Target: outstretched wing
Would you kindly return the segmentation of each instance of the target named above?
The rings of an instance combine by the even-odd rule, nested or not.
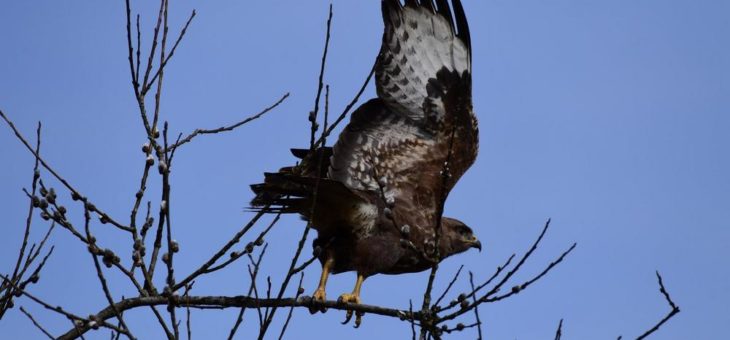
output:
[[[376,67],[376,82],[379,98],[366,103],[356,111],[334,148],[328,176],[356,190],[382,191],[387,201],[396,199],[433,212],[441,192],[447,193],[475,159],[477,150],[477,124],[471,108],[471,58],[469,29],[460,0],[407,0],[403,6],[399,0],[381,0],[385,26],[382,46]],[[454,155],[451,166],[451,179],[443,189],[439,174],[449,153]]]
[[[469,30],[460,0],[406,0],[404,5],[398,0],[381,0],[385,27],[383,43],[376,67],[376,85],[379,98],[372,99],[354,112],[349,123],[332,149],[324,148],[310,155],[309,150],[293,150],[294,155],[302,159],[302,163],[294,167],[283,168],[279,173],[267,174],[264,183],[251,186],[257,195],[251,205],[272,212],[297,212],[312,219],[320,234],[339,233],[345,228],[362,237],[392,218],[422,231],[420,239],[432,231],[438,217],[438,205],[476,158],[478,139],[477,123],[471,107],[471,56]],[[447,183],[443,182],[441,173],[448,158],[450,171]],[[392,216],[383,212],[385,206],[392,207]],[[321,207],[312,214],[312,206]],[[321,161],[328,156],[329,163]]]
[[[376,83],[378,95],[393,112],[407,117],[426,128],[436,130],[436,124],[449,114],[445,101],[446,94],[451,90],[463,91],[458,96],[464,100],[471,100],[471,61],[470,38],[468,24],[460,0],[453,0],[453,13],[447,0],[406,0],[403,6],[399,0],[382,0],[382,8],[385,27],[382,46],[376,70]]]
[[[400,216],[414,227],[430,229],[436,222],[438,207],[441,197],[447,194],[456,182],[476,158],[478,140],[477,124],[471,108],[471,59],[469,29],[460,0],[407,0],[404,5],[397,0],[382,0],[382,7],[385,26],[383,43],[376,67],[376,82],[379,98],[371,100],[356,111],[333,149],[328,177],[343,183],[351,189],[375,192],[383,198],[386,204],[395,206],[394,214]],[[444,184],[440,173],[448,156],[452,154],[450,168],[451,178]]]

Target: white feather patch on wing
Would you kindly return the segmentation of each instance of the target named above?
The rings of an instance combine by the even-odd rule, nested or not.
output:
[[[443,69],[461,74],[465,71],[470,71],[471,63],[467,47],[462,40],[458,39],[446,18],[423,7],[406,7],[400,11],[400,15],[393,15],[385,20],[385,33],[376,76],[377,94],[395,111],[399,114],[407,116],[415,121],[420,122],[428,118],[440,119],[446,113],[443,104],[439,99],[430,110],[424,110],[424,104],[428,95],[427,86],[429,79],[436,78],[438,72]],[[428,113],[436,117],[426,117]]]
[[[374,204],[366,203],[359,203],[357,208],[353,210],[353,214],[350,217],[349,225],[356,226],[355,231],[358,235],[363,236],[369,235],[373,230],[378,219],[379,215],[378,209]]]

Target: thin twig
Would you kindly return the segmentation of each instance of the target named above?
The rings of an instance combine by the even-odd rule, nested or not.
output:
[[[96,253],[90,252],[91,256],[93,260],[97,275],[102,287],[102,289],[109,305],[113,307],[112,309],[124,333],[129,339],[135,339],[125,322],[121,313],[114,306],[114,300],[109,289],[108,284],[102,270]],[[85,232],[88,240],[93,240],[93,238],[90,229],[90,214],[88,209],[84,205]],[[89,244],[89,249],[93,249],[96,248],[95,243],[91,242]],[[116,258],[108,260],[110,265],[113,262],[117,262]],[[91,322],[96,322],[92,320]]]
[[[139,71],[138,72],[139,64],[139,39],[140,41],[139,32],[139,16],[137,21],[138,35],[138,44],[137,53],[138,57],[137,64],[137,70],[135,70],[134,59],[133,57],[134,53],[134,49],[132,41],[131,16],[131,9],[130,0],[125,0],[126,18],[126,30],[127,36],[128,58],[132,82],[133,88],[135,92],[135,96],[138,98],[140,97],[138,77]]]
[[[377,64],[377,60],[373,65],[369,73],[361,87],[355,96],[338,117],[334,121],[329,128],[325,129],[324,132],[318,141],[314,144],[314,148],[324,145],[325,140],[333,131],[339,124],[347,115],[357,103],[367,87],[375,72]]]
[[[186,324],[187,336],[188,340],[192,340],[192,337],[191,316],[190,307],[186,307]],[[183,296],[183,300],[189,297],[189,293],[192,288],[193,284],[192,282],[190,285],[186,285],[185,288],[185,292]]]
[[[282,340],[292,317],[294,308],[292,305],[289,310],[287,317],[281,331],[278,340]],[[295,298],[298,299],[303,293],[302,282],[303,284],[304,273],[301,273],[299,282],[296,295]]]
[[[140,67],[141,53],[141,40],[140,19],[140,15],[137,13],[136,20],[137,45],[136,56],[136,65],[133,78],[135,81],[134,85],[137,92],[138,92],[139,82],[138,84]],[[132,34],[129,31],[128,34]],[[127,29],[129,30],[129,26]],[[130,44],[131,46],[131,41]]]
[[[457,281],[464,266],[462,265],[461,265],[450,282],[447,286],[446,288],[436,301],[433,306],[439,306],[441,302],[446,296],[455,283]]]
[[[142,89],[141,94],[137,99],[143,98],[148,89],[148,82],[149,76],[153,67],[153,62],[158,42],[159,30],[162,23],[163,12],[165,4],[164,0],[161,1],[156,24],[153,35],[152,43],[145,73],[144,80],[141,85],[142,85]],[[145,126],[147,129],[149,135],[152,132],[151,127],[148,122],[146,115],[142,115],[145,121]]]
[[[472,301],[474,305],[474,310],[477,327],[478,333],[478,340],[482,340],[483,335],[482,334],[481,322],[479,314],[479,307],[477,303],[476,296],[472,296]],[[470,284],[472,291],[475,291],[474,277],[472,272],[470,270],[469,274],[469,278]],[[562,321],[561,319],[561,323],[562,325]]]
[[[416,340],[416,335],[417,337],[415,322],[413,315],[414,315],[413,308],[413,304],[412,300],[409,300],[409,309],[408,320],[411,326],[412,338],[412,340]]]
[[[40,177],[39,166],[39,160],[36,156],[34,164],[31,190],[32,196],[29,200],[29,206],[26,221],[23,239],[18,255],[11,279],[15,283],[19,282],[22,278],[23,274],[32,261],[32,260],[29,256],[23,265],[23,259],[28,243],[32,222],[33,213],[35,209],[33,197],[35,197],[38,181]],[[11,300],[10,297],[14,290],[4,283],[0,287],[0,293],[7,287],[5,294],[0,302],[0,318],[1,320],[6,311]],[[36,133],[36,144],[35,153],[40,154],[41,136],[41,130],[42,126],[40,122],[38,122]],[[21,272],[21,265],[23,269]],[[40,251],[41,245],[38,250]],[[30,253],[33,253],[32,249]]]
[[[249,288],[247,295],[250,298],[256,287],[255,288],[256,281],[262,260],[265,254],[269,244],[265,244],[263,249],[259,255],[258,259],[254,260],[252,256],[249,253],[248,256],[250,261],[253,266],[253,270],[250,272],[251,276],[251,280]],[[229,333],[228,340],[232,340],[241,324],[243,320],[243,318],[246,308],[241,308],[238,316],[236,322]]]
[[[11,282],[10,284],[17,290],[21,292],[21,294],[26,296],[43,307],[48,310],[64,316],[71,321],[76,326],[76,321],[84,322],[82,328],[86,328],[86,332],[93,327],[92,326],[89,319],[84,318],[64,310],[61,306],[53,306],[23,289],[15,285]],[[97,319],[99,326],[105,327],[123,333],[124,331],[113,325],[106,322],[106,320],[114,316],[112,307],[107,307],[109,310],[109,315],[102,319]],[[7,281],[9,277],[0,274],[0,278]],[[77,337],[82,333],[78,333],[76,337]]]
[[[174,150],[181,146],[190,142],[194,138],[199,135],[210,134],[215,134],[225,132],[232,131],[239,127],[259,118],[272,110],[281,104],[285,100],[291,95],[287,92],[276,102],[272,105],[268,107],[254,115],[248,117],[243,120],[236,123],[232,125],[222,127],[214,129],[197,129],[187,136],[169,147],[168,149]]]
[[[551,220],[549,218],[540,234],[536,240],[530,248],[521,258],[512,270],[509,271],[502,280],[497,283],[486,295],[490,296],[494,294],[499,291],[504,284],[508,282],[511,277],[517,272],[537,248],[549,228]]]
[[[313,262],[317,260],[317,257],[313,256],[312,257],[303,263],[298,267],[293,270],[293,273],[296,274],[302,271],[312,264]]]
[[[196,15],[196,11],[193,10],[186,23],[180,32],[177,39],[172,48],[168,56],[162,58],[160,66],[158,70],[146,86],[152,86],[159,76],[161,78],[163,70],[169,61],[173,56],[178,46],[182,40],[186,33],[189,26]]]
[[[66,180],[61,176],[35,151],[9,118],[0,109],[0,118],[2,118],[13,131],[16,136],[26,148],[28,150],[39,160],[40,164],[60,182],[76,197],[83,197],[82,199],[86,202],[91,203],[91,201],[86,198]],[[118,228],[125,231],[129,232],[133,231],[129,227],[121,224],[109,217],[108,222]],[[96,211],[100,214],[108,217],[108,215],[96,207]]]
[[[680,312],[679,308],[672,300],[670,296],[663,283],[663,279],[658,271],[656,271],[656,274],[660,288],[660,291],[669,305],[671,309],[669,313],[661,320],[655,325],[637,338],[637,340],[641,340],[644,339],[650,335],[655,332],[664,324],[670,319]]]
[[[553,339],[557,340],[561,340],[562,334],[563,319],[561,319],[559,323],[559,325],[556,331],[555,338]]]
[[[532,284],[543,277],[555,267],[559,264],[576,248],[577,244],[574,243],[569,249],[564,252],[555,260],[548,265],[544,270],[534,277],[521,284],[514,286],[509,292],[502,295],[495,295],[500,291],[494,288],[479,298],[477,302],[467,308],[459,310],[440,318],[440,322],[452,320],[483,303],[492,302],[496,302],[507,298],[517,294],[524,290]],[[502,281],[498,285],[503,285],[507,281]],[[514,268],[510,273],[514,274],[515,270]]]
[[[32,315],[28,312],[21,306],[20,309],[23,314],[25,314],[36,327],[37,328],[50,339],[55,339],[55,337],[53,336],[36,321]]]
[[[206,274],[221,270],[245,255],[250,255],[250,251],[252,251],[254,246],[263,244],[264,238],[268,233],[277,223],[280,219],[282,213],[278,213],[275,217],[265,229],[259,235],[254,242],[247,244],[244,250],[232,253],[230,259],[216,266],[208,268],[203,272]]]
[[[483,301],[490,302],[495,302],[506,298],[519,293],[524,290],[529,286],[540,279],[544,276],[556,266],[560,263],[577,247],[577,243],[575,243],[565,251],[554,261],[549,264],[541,273],[529,280],[519,285],[513,287],[510,292],[503,295],[495,296],[492,298],[483,298]]]
[[[240,241],[240,240],[256,223],[264,214],[265,214],[263,209],[258,213],[240,230],[234,236],[231,240],[230,240],[217,252],[205,263],[184,279],[177,283],[172,290],[176,291],[192,281],[205,272],[211,267],[223,256],[227,253],[227,251]]]
[[[331,34],[331,26],[333,15],[333,5],[330,4],[327,24],[325,44],[323,52],[318,80],[318,89],[315,98],[314,109],[309,118],[311,122],[310,147],[311,151],[315,149],[315,134],[318,126],[316,121],[319,110],[321,95],[323,90],[324,80],[324,76],[330,40]]]

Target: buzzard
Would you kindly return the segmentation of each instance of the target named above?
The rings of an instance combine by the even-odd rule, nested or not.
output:
[[[301,160],[296,166],[282,168],[278,173],[266,173],[264,183],[250,186],[256,195],[251,204],[254,208],[268,212],[299,213],[319,234],[313,245],[322,267],[321,279],[312,299],[324,301],[328,275],[349,271],[357,271],[357,279],[353,293],[340,296],[342,302],[360,303],[361,286],[367,277],[377,274],[397,274],[423,271],[448,256],[481,246],[471,229],[459,220],[440,216],[444,200],[457,181],[474,162],[478,152],[478,129],[471,98],[471,50],[469,29],[461,0],[406,0],[404,5],[398,0],[381,0],[384,28],[382,47],[376,65],[376,85],[378,97],[370,100],[356,110],[335,145],[314,150],[293,149],[292,154]],[[360,325],[361,315],[357,315],[356,326]],[[346,322],[353,316],[349,311]]]

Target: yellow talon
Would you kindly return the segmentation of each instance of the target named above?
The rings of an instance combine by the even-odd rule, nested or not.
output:
[[[324,289],[321,287],[319,287],[314,293],[312,297],[314,301],[322,302],[326,301],[326,294],[325,289]]]
[[[358,275],[355,287],[351,294],[343,294],[339,297],[338,302],[342,303],[361,304],[360,293],[361,287],[364,280],[364,276],[359,274]],[[353,314],[355,314],[355,323],[354,327],[358,328],[361,324],[364,313],[359,311],[353,313],[353,310],[347,310],[346,314],[346,318],[343,324],[347,324],[352,318]]]
[[[331,270],[334,265],[334,260],[332,256],[329,256],[323,265],[322,272],[318,288],[317,288],[312,297],[313,302],[326,302],[326,292],[325,290],[328,277]],[[309,310],[312,315],[319,311],[323,313],[327,311],[325,307],[320,307],[310,306]]]

